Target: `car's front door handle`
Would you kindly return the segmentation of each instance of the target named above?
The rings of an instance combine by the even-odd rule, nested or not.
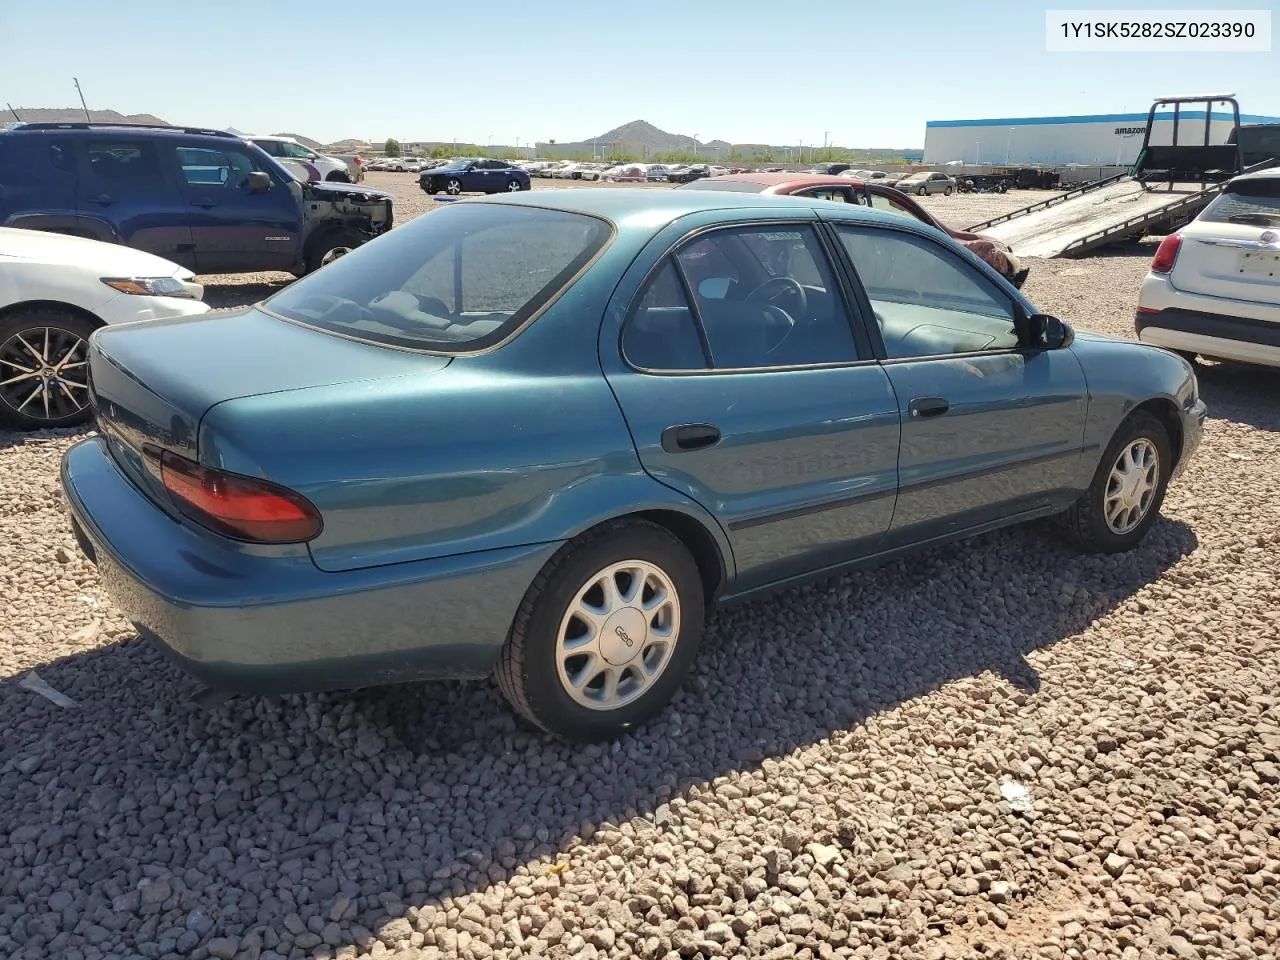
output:
[[[908,408],[910,417],[914,419],[920,419],[936,417],[946,413],[949,409],[948,401],[940,397],[925,397],[915,399],[911,401]]]
[[[691,424],[673,425],[664,430],[661,437],[661,446],[668,452],[682,452],[702,449],[716,444],[721,438],[720,430],[711,424]]]
[[[197,201],[192,201],[191,205],[207,209],[217,206],[217,202],[213,200],[199,200]]]
[[[93,198],[91,202],[104,206],[112,204],[116,201],[110,195],[102,194]]]

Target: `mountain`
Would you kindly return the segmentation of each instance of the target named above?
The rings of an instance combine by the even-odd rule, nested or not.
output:
[[[270,135],[292,138],[299,143],[313,150],[317,150],[323,146],[320,142],[304,136],[294,133],[278,132]]]
[[[50,122],[54,123],[85,122],[85,111],[81,108],[35,108],[18,106],[14,109],[23,122]],[[162,125],[167,126],[168,122],[149,114],[137,114],[125,115],[113,110],[89,110],[91,122]],[[8,118],[12,118],[12,114],[8,114]]]
[[[610,143],[627,144],[630,149],[634,150],[638,147],[644,147],[648,153],[678,152],[691,150],[695,142],[694,138],[686,135],[668,133],[643,120],[635,120],[613,129],[598,136],[595,140],[601,144]]]

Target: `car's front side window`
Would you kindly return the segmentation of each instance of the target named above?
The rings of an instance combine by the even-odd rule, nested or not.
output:
[[[889,360],[1017,348],[1014,303],[976,268],[931,240],[901,231],[841,225],[836,230],[871,303]]]
[[[820,242],[810,225],[786,225],[723,228],[688,240],[654,273],[624,334],[624,351],[631,364],[653,370],[701,369],[706,363],[717,370],[804,366],[854,361],[858,359],[847,310]],[[700,354],[704,340],[708,356]]]

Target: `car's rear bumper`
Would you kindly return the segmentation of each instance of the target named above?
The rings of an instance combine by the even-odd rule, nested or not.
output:
[[[535,545],[338,573],[320,572],[302,547],[275,552],[234,543],[174,522],[121,474],[100,436],[73,446],[62,459],[62,481],[77,542],[97,566],[105,589],[128,619],[183,668],[214,688],[243,692],[277,693],[350,688],[419,679],[474,678],[490,673],[525,590],[558,544]]]
[[[1173,350],[1202,355],[1209,358],[1280,367],[1280,324],[1265,320],[1177,308],[1154,310],[1148,309],[1136,312],[1135,329],[1139,341]]]

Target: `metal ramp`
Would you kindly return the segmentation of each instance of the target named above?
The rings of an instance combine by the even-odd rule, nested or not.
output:
[[[1211,144],[1213,106],[1219,102],[1231,108],[1234,132],[1239,129],[1239,108],[1232,93],[1157,98],[1150,108],[1142,149],[1130,173],[1100,180],[968,228],[1004,242],[1019,256],[1046,258],[1075,255],[1150,232],[1169,232],[1191,219],[1219,193],[1230,178],[1245,171],[1234,135],[1227,144]],[[1172,143],[1151,143],[1159,108],[1172,106]],[[1189,104],[1203,104],[1203,136],[1187,143],[1186,133],[1195,114],[1183,118],[1183,106]],[[1270,161],[1255,165],[1259,168],[1269,165]]]
[[[1222,188],[1222,184],[1176,183],[1156,190],[1128,175],[1101,181],[998,218],[966,228],[1004,242],[1019,256],[1046,258],[1079,255],[1099,247],[1145,234],[1156,228],[1167,229],[1174,224],[1193,218]]]

